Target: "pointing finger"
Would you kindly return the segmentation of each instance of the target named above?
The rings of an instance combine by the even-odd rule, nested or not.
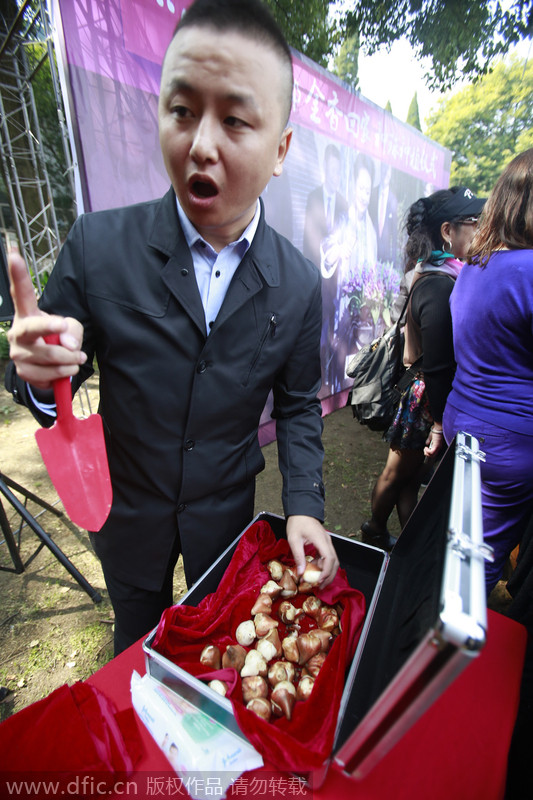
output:
[[[24,260],[17,251],[11,250],[8,256],[8,264],[10,280],[10,289],[14,304],[17,316],[22,317],[32,316],[39,314],[35,292],[28,269]]]

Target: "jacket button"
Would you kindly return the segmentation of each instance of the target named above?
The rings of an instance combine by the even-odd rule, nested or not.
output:
[[[207,369],[207,363],[204,361],[200,361],[197,366],[197,373],[200,374],[204,373]]]
[[[195,442],[193,440],[189,439],[185,441],[184,446],[185,451],[190,451],[194,448],[195,444]]]
[[[185,503],[180,503],[177,508],[177,512],[180,513],[181,513],[186,510],[187,506]]]
[[[188,275],[188,269],[184,268],[181,271],[181,275],[185,277]]]

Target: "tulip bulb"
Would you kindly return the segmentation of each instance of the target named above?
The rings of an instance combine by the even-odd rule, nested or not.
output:
[[[246,708],[254,713],[259,717],[263,719],[268,722],[270,720],[272,709],[270,701],[264,698],[254,698],[247,703]]]
[[[266,635],[271,629],[278,627],[279,623],[277,620],[273,619],[270,615],[260,612],[254,616],[255,634],[256,632],[257,637],[262,637]]]
[[[284,657],[289,661],[294,663],[298,663],[299,659],[299,652],[297,644],[297,635],[292,634],[283,638],[282,645],[282,649]]]
[[[278,611],[279,616],[282,622],[288,625],[293,623],[304,613],[301,609],[297,609],[290,601],[286,600],[281,602]]]
[[[295,582],[299,581],[298,580],[297,570],[296,566],[286,565],[285,566],[285,571],[287,571],[292,577]]]
[[[256,638],[256,630],[254,622],[252,619],[241,622],[237,627],[235,635],[238,643],[243,646],[250,646]]]
[[[293,577],[291,573],[287,570],[285,570],[279,584],[282,590],[280,595],[283,597],[294,597],[298,592],[298,588],[296,582]]]
[[[219,648],[214,645],[208,645],[203,648],[200,657],[200,662],[210,670],[219,670],[221,666],[221,656]]]
[[[273,688],[271,696],[272,710],[278,716],[284,715],[289,721],[292,716],[292,712],[296,699],[296,690],[294,685],[288,681],[281,681]]]
[[[208,685],[212,690],[221,695],[224,696],[227,694],[227,684],[223,681],[216,679],[209,681]]]
[[[285,567],[280,561],[276,560],[272,560],[268,562],[267,567],[271,577],[275,581],[280,581],[283,575]]]
[[[228,645],[225,652],[222,657],[222,668],[233,668],[240,672],[244,664],[246,655],[246,650],[241,645],[237,644],[238,645]]]
[[[310,632],[299,636],[296,640],[299,655],[298,662],[300,666],[305,665],[311,657],[315,655],[321,651],[322,645],[320,638],[312,636]]]
[[[316,620],[318,616],[320,610],[322,606],[322,602],[317,596],[311,595],[305,599],[302,605],[302,609],[307,615]]]
[[[242,693],[244,702],[247,703],[254,698],[258,698],[260,697],[264,698],[268,697],[268,685],[265,679],[259,675],[252,676],[247,676],[242,679]]]
[[[240,671],[241,678],[259,675],[266,676],[268,669],[267,662],[264,657],[259,651],[254,649],[249,651],[246,655],[243,666]]]
[[[322,573],[321,569],[318,566],[315,561],[311,561],[307,563],[303,573],[300,579],[305,583],[309,583],[315,585],[319,583]]]
[[[314,629],[309,632],[309,636],[320,641],[320,652],[328,652],[332,639],[332,635],[329,631],[325,631],[321,629]]]
[[[271,665],[268,671],[268,679],[271,685],[274,686],[284,680],[290,682],[294,681],[295,675],[295,667],[293,663],[285,661],[277,661]]]
[[[270,614],[272,607],[272,597],[268,594],[264,593],[260,593],[253,606],[251,610],[251,614],[254,615],[258,613],[265,613]]]
[[[320,652],[310,658],[305,665],[305,673],[315,678],[317,677],[324,663],[326,658],[326,654],[324,652]]]
[[[282,648],[280,638],[276,628],[272,628],[265,636],[259,639],[256,645],[256,650],[263,655],[267,663],[273,659],[281,657],[282,653]]]
[[[314,685],[315,678],[310,675],[303,675],[300,680],[297,687],[296,696],[297,700],[307,700],[311,693]]]
[[[331,632],[339,625],[339,619],[336,611],[334,608],[327,606],[322,606],[318,613],[317,622],[319,628]]]
[[[260,592],[269,595],[273,600],[280,596],[282,590],[278,583],[272,580],[269,580],[261,587]]]

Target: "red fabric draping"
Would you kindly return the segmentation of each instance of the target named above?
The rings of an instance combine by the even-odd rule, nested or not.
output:
[[[142,752],[141,741],[132,708],[117,713],[115,704],[100,691],[89,684],[78,682],[72,686],[62,685],[47,697],[23,709],[0,724],[0,748],[2,771],[27,776],[28,772],[46,774],[53,768],[55,780],[66,786],[77,776],[95,772],[110,789],[118,778],[130,775]]]
[[[316,592],[322,601],[331,605],[340,604],[343,608],[341,620],[342,632],[335,640],[316,681],[311,698],[305,702],[296,702],[291,721],[280,717],[267,723],[245,708],[242,700],[240,676],[235,672],[235,687],[229,694],[239,726],[265,760],[275,764],[279,769],[302,773],[319,767],[331,753],[346,671],[355,651],[365,614],[365,601],[361,592],[349,586],[344,570],[339,569],[334,581],[327,587]],[[277,539],[266,521],[258,521],[243,534],[216,592],[208,595],[195,607],[180,604],[164,611],[153,642],[153,649],[197,677],[205,677],[205,668],[200,662],[200,654],[205,644],[215,644],[223,653],[227,645],[236,643],[235,631],[240,622],[251,617],[250,612],[263,584],[270,578],[266,565],[273,558],[288,564],[294,564],[287,541]],[[304,601],[305,594],[290,599],[296,607]],[[283,638],[284,626],[280,622],[279,631]]]

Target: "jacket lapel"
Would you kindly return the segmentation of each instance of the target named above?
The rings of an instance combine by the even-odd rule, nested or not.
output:
[[[180,224],[177,212],[175,194],[172,187],[162,199],[155,217],[153,228],[147,244],[167,256],[167,261],[163,263],[160,272],[161,278],[171,293],[182,306],[185,311],[205,336],[205,315],[195,275],[192,257]]]
[[[205,336],[205,315],[194,271],[192,257],[180,224],[177,212],[174,191],[172,187],[162,199],[156,213],[153,227],[147,243],[167,257],[161,268],[161,278],[170,291]],[[265,222],[263,205],[261,200],[261,218],[252,244],[238,268],[231,282],[216,320],[213,331],[217,328],[262,289],[265,284],[272,287],[280,286],[279,271],[270,229]]]
[[[270,230],[265,221],[263,204],[261,200],[261,218],[252,244],[237,269],[228,289],[215,323],[214,330],[224,322],[263,288],[265,284],[271,287],[279,286],[280,282],[278,264],[274,256],[274,248]]]

